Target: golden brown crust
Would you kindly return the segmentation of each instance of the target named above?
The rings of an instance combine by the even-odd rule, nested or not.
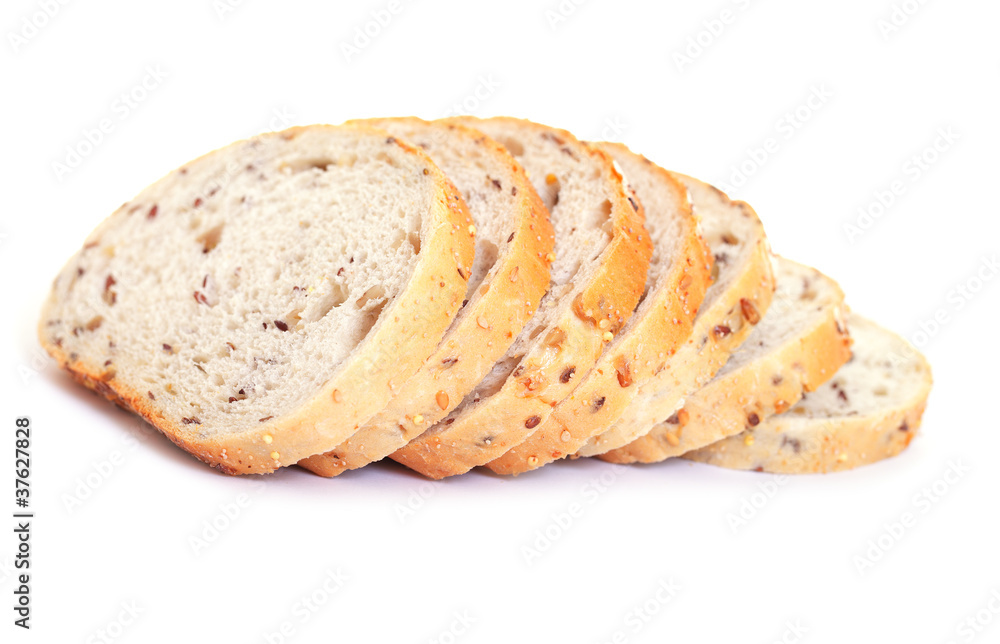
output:
[[[752,208],[744,202],[731,200],[712,186],[685,176],[683,180],[711,189],[725,203],[729,203],[752,223],[753,237],[744,242],[752,247],[738,275],[723,293],[715,295],[711,304],[700,310],[694,322],[694,332],[685,344],[671,357],[658,365],[656,376],[640,387],[635,401],[607,431],[593,438],[576,452],[578,456],[598,456],[611,462],[630,462],[627,452],[629,443],[639,438],[676,411],[685,398],[707,383],[741,345],[770,306],[774,294],[775,284],[771,253],[763,227]],[[726,334],[716,333],[718,328],[728,329]]]
[[[41,345],[81,383],[145,418],[175,443],[203,461],[228,474],[263,474],[336,446],[387,403],[396,384],[411,375],[435,347],[460,306],[467,282],[455,268],[472,265],[474,244],[468,229],[468,210],[457,190],[424,153],[374,128],[357,128],[360,134],[376,134],[420,159],[436,188],[434,207],[427,221],[432,222],[422,241],[422,251],[408,286],[383,313],[387,323],[377,325],[359,348],[359,353],[307,403],[294,413],[267,421],[238,434],[204,437],[159,414],[157,404],[130,384],[108,376],[102,370],[83,361],[79,356],[67,355],[44,329],[45,311],[40,332]],[[291,140],[310,129],[337,126],[305,126],[267,135]]]
[[[662,182],[663,188],[671,192],[680,214],[679,222],[681,246],[676,256],[661,256],[661,262],[669,262],[670,266],[655,292],[647,293],[643,306],[651,308],[641,319],[633,318],[631,323],[570,395],[558,404],[549,418],[527,439],[487,465],[494,473],[514,475],[535,469],[574,452],[593,436],[608,428],[634,399],[639,386],[654,376],[662,357],[672,356],[691,335],[694,320],[710,282],[712,260],[707,246],[701,238],[685,186],[662,168],[650,165],[651,169]],[[632,154],[626,147],[618,145],[617,153]]]
[[[623,448],[601,458],[617,463],[649,463],[658,462],[713,443],[759,424],[762,420],[788,409],[798,401],[804,392],[811,391],[825,382],[850,358],[850,341],[842,310],[843,293],[830,279],[830,287],[835,289],[838,299],[825,308],[819,320],[775,349],[730,373],[716,377],[713,381],[690,397],[672,421],[658,425],[647,434]]]
[[[625,189],[622,177],[607,154],[576,139],[570,133],[515,119],[504,119],[557,137],[578,154],[592,157],[603,170],[602,179],[613,193],[611,213],[613,239],[601,254],[599,267],[561,318],[553,321],[528,351],[499,391],[459,416],[452,423],[417,437],[392,455],[393,459],[431,478],[441,478],[462,473],[492,460],[523,440],[551,414],[553,407],[569,393],[576,382],[565,373],[586,373],[605,348],[605,332],[616,333],[631,315],[643,292],[652,249],[650,239],[644,228],[641,205]],[[463,123],[475,126],[476,120],[462,119]]]
[[[493,154],[508,165],[513,184],[501,189],[513,191],[518,200],[518,209],[510,218],[515,227],[510,238],[493,240],[498,246],[506,245],[502,254],[431,357],[400,389],[387,407],[335,450],[306,459],[298,464],[320,475],[331,477],[388,456],[446,415],[477,385],[509,347],[537,307],[549,284],[548,254],[553,250],[554,236],[547,210],[518,162],[496,141],[473,129],[457,123],[429,122],[411,119],[375,119],[360,122],[377,127],[387,125],[448,129],[452,136],[467,136],[483,149],[484,154]]]

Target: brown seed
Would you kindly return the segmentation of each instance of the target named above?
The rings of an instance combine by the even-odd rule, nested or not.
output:
[[[591,408],[592,413],[598,412],[603,406],[606,400],[606,397],[602,396],[593,401]]]
[[[156,217],[158,212],[158,205],[153,205],[149,211],[147,216],[150,220],[151,219]]]
[[[259,419],[259,422],[265,422],[268,420],[272,419],[274,416],[268,416]]]
[[[208,301],[205,295],[200,292],[196,290],[194,293],[194,298],[197,302],[201,304],[208,305]]]
[[[525,423],[525,427],[529,429],[533,429],[539,425],[541,420],[539,416],[535,415],[526,419]]]
[[[560,377],[560,382],[564,384],[568,383],[572,377],[575,372],[575,367],[567,367],[562,373]]]
[[[190,417],[188,418],[182,418],[182,423],[185,424],[201,424],[201,421],[196,417]]]
[[[739,243],[739,240],[731,233],[728,232],[722,235],[722,241],[729,245],[735,245]]]
[[[274,323],[277,328],[282,331],[288,331],[289,327],[288,326],[284,321],[278,320],[274,320]]]
[[[748,415],[747,420],[749,426],[754,427],[758,425],[760,421],[760,419],[757,413],[752,412]]]
[[[847,404],[848,400],[848,396],[842,389],[838,391],[838,398]]]
[[[760,314],[752,302],[745,298],[740,298],[740,307],[743,318],[752,325],[758,324],[760,320]]]
[[[627,388],[633,384],[633,375],[631,365],[629,361],[621,357],[616,363],[616,367],[617,377],[619,384],[622,388]]]
[[[725,325],[718,325],[713,328],[713,335],[716,340],[722,339],[731,334],[731,328]]]
[[[508,243],[512,241],[514,239],[515,235],[515,233],[511,233],[507,240]]]
[[[446,410],[448,408],[449,400],[449,396],[445,391],[441,390],[442,391],[438,391],[435,398],[438,405],[442,410]]]
[[[164,343],[162,346],[164,352],[171,353],[172,353],[172,349],[171,345]]]
[[[442,360],[442,364],[445,369],[450,368],[460,360],[454,357],[450,357]]]

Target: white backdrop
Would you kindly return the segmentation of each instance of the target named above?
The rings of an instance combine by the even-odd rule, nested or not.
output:
[[[995,413],[997,344],[1000,232],[996,199],[1000,60],[997,2],[722,0],[711,2],[372,0],[348,3],[186,0],[159,4],[119,1],[6,0],[0,17],[3,147],[0,163],[0,272],[2,276],[3,434],[13,444],[14,417],[27,414],[33,421],[32,631],[17,628],[5,607],[3,642],[333,641],[784,642],[994,642],[1000,638],[999,472],[990,462],[1000,450],[1000,429]],[[265,479],[227,478],[200,464],[127,415],[74,386],[40,352],[34,331],[41,302],[62,263],[104,216],[170,169],[211,149],[265,130],[365,116],[413,114],[430,118],[459,111],[520,116],[574,130],[581,138],[618,138],[663,165],[721,184],[757,208],[777,252],[818,267],[840,281],[853,308],[919,343],[935,369],[936,382],[919,439],[898,459],[844,474],[785,478],[676,462],[623,469],[590,460],[562,463],[510,481],[478,473],[434,484],[392,464],[373,467],[328,481],[292,468]],[[13,448],[4,448],[0,559],[0,606],[13,606]],[[909,511],[916,524],[895,525]]]

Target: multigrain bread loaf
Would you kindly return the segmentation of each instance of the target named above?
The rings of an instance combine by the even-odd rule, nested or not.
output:
[[[687,398],[683,407],[674,416],[622,450],[615,450],[617,462],[658,462],[704,446],[758,425],[762,420],[788,409],[798,401],[804,392],[812,391],[831,377],[850,356],[850,342],[843,316],[843,293],[835,282],[817,270],[777,257],[776,271],[777,285],[774,300],[765,315],[740,348],[708,384]]]
[[[455,187],[424,153],[374,128],[311,126],[256,137],[207,154],[155,182],[105,220],[59,273],[42,313],[39,331],[43,345],[79,382],[143,416],[176,443],[200,459],[230,474],[265,473],[336,446],[387,404],[391,395],[434,351],[462,303],[474,261],[469,214]]]
[[[676,353],[668,358],[654,376],[640,386],[634,401],[610,428],[581,447],[577,454],[583,456],[599,455],[624,446],[651,431],[653,427],[670,417],[684,404],[685,398],[707,383],[741,344],[766,312],[772,300],[775,285],[770,251],[763,227],[753,210],[744,202],[731,200],[714,187],[684,175],[676,175],[686,184],[691,194],[695,213],[700,216],[702,232],[714,256],[713,274],[714,280],[697,315],[691,337]],[[611,453],[609,461],[618,457]]]
[[[555,405],[572,391],[581,376],[593,366],[607,345],[624,326],[643,293],[652,245],[643,224],[641,205],[624,185],[622,177],[607,154],[578,140],[569,133],[518,119],[497,118],[460,120],[499,141],[521,162],[550,212],[556,238],[549,291],[542,300],[536,314],[478,387],[447,417],[393,454],[391,458],[434,479],[459,474],[493,459],[520,442],[547,419]]]
[[[186,451],[228,474],[268,473],[293,462],[329,477],[388,456],[432,478],[451,476],[483,464],[504,475],[525,472],[566,456],[595,456],[614,463],[654,462],[677,456],[731,468],[787,473],[840,471],[895,455],[907,447],[919,425],[931,385],[930,367],[908,343],[858,316],[849,318],[857,340],[853,359],[838,285],[813,269],[772,257],[760,222],[750,207],[691,177],[667,172],[618,144],[581,143],[569,133],[515,118],[462,118],[431,122],[412,118],[371,120],[296,128],[239,142],[190,162],[141,192],[100,224],[57,276],[38,327],[42,345],[77,382],[145,418]],[[652,219],[646,227],[643,199]]]
[[[907,447],[917,432],[932,384],[931,368],[923,356],[902,338],[855,314],[848,314],[847,322],[853,342],[853,357],[826,383],[807,395],[788,411],[765,420],[755,427],[684,455],[687,459],[729,468],[791,474],[842,471],[897,455]]]
[[[605,147],[619,164],[645,208],[646,226],[654,243],[651,264],[643,300],[593,368],[581,376],[579,386],[556,406],[551,416],[524,441],[486,466],[498,474],[518,474],[535,469],[574,452],[591,438],[614,423],[634,400],[639,387],[652,378],[691,336],[694,319],[709,285],[712,260],[707,246],[701,238],[685,185],[666,171],[619,145]]]
[[[348,469],[355,469],[388,456],[450,412],[475,387],[505,353],[539,303],[549,284],[549,258],[554,242],[548,212],[520,165],[501,145],[479,132],[458,123],[430,122],[413,119],[375,119],[363,122],[378,127],[423,149],[453,181],[467,203],[475,226],[476,254],[463,306],[435,352],[412,377],[400,384],[389,406],[333,451],[304,460],[299,464],[323,476],[334,476]]]

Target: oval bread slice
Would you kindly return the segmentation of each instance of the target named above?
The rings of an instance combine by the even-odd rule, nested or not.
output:
[[[554,240],[548,212],[520,165],[500,144],[481,133],[458,123],[430,122],[414,118],[397,118],[360,121],[386,130],[424,150],[454,182],[468,204],[475,228],[476,255],[463,306],[434,354],[397,391],[389,406],[333,451],[304,460],[298,464],[323,476],[334,476],[349,469],[355,469],[388,456],[453,410],[504,354],[538,305],[549,284],[548,254],[552,252]]]
[[[713,283],[709,288],[694,323],[694,329],[687,342],[658,365],[654,376],[640,386],[634,401],[608,430],[593,438],[577,452],[582,456],[593,456],[622,448],[650,431],[677,411],[687,397],[707,383],[744,341],[767,310],[772,300],[775,285],[771,255],[763,227],[753,209],[744,202],[731,200],[719,190],[693,178],[677,174],[690,191],[695,214],[699,216],[702,233],[714,256]],[[615,460],[619,456],[611,453],[606,460]]]
[[[653,254],[644,297],[633,315],[612,341],[594,368],[580,377],[580,384],[526,440],[486,466],[497,474],[514,475],[535,469],[574,452],[591,438],[611,426],[634,400],[638,391],[690,337],[694,320],[709,284],[712,260],[707,247],[699,234],[686,187],[671,174],[620,145],[601,146],[616,159],[645,209],[647,229],[653,240]]]
[[[931,369],[925,358],[905,340],[853,312],[846,317],[853,343],[853,357],[828,381],[787,411],[763,421],[756,427],[683,455],[687,459],[728,468],[790,474],[843,471],[898,455],[908,446],[918,430],[932,384]]]
[[[643,292],[652,248],[638,200],[630,194],[612,160],[605,153],[576,139],[570,133],[522,120],[508,118],[460,119],[503,144],[521,163],[550,212],[556,240],[551,269],[551,283],[536,314],[478,387],[446,418],[392,455],[393,459],[434,479],[462,473],[488,462],[522,441],[551,414],[553,407],[571,392],[581,375],[588,371],[631,315]]]
[[[777,289],[771,307],[740,348],[708,384],[689,397],[682,408],[672,417],[616,454],[625,453],[631,460],[620,458],[619,462],[658,462],[713,443],[758,425],[769,416],[784,412],[797,402],[805,391],[812,391],[830,378],[850,358],[850,340],[843,317],[843,294],[836,282],[816,270],[782,258],[776,258]]]
[[[44,347],[81,383],[144,417],[177,444],[205,462],[231,474],[266,473],[336,446],[387,404],[392,393],[432,353],[462,303],[473,264],[473,239],[468,212],[456,189],[425,154],[378,129],[312,125],[264,135],[206,154],[153,184],[102,222],[59,274],[42,313],[39,332]]]

